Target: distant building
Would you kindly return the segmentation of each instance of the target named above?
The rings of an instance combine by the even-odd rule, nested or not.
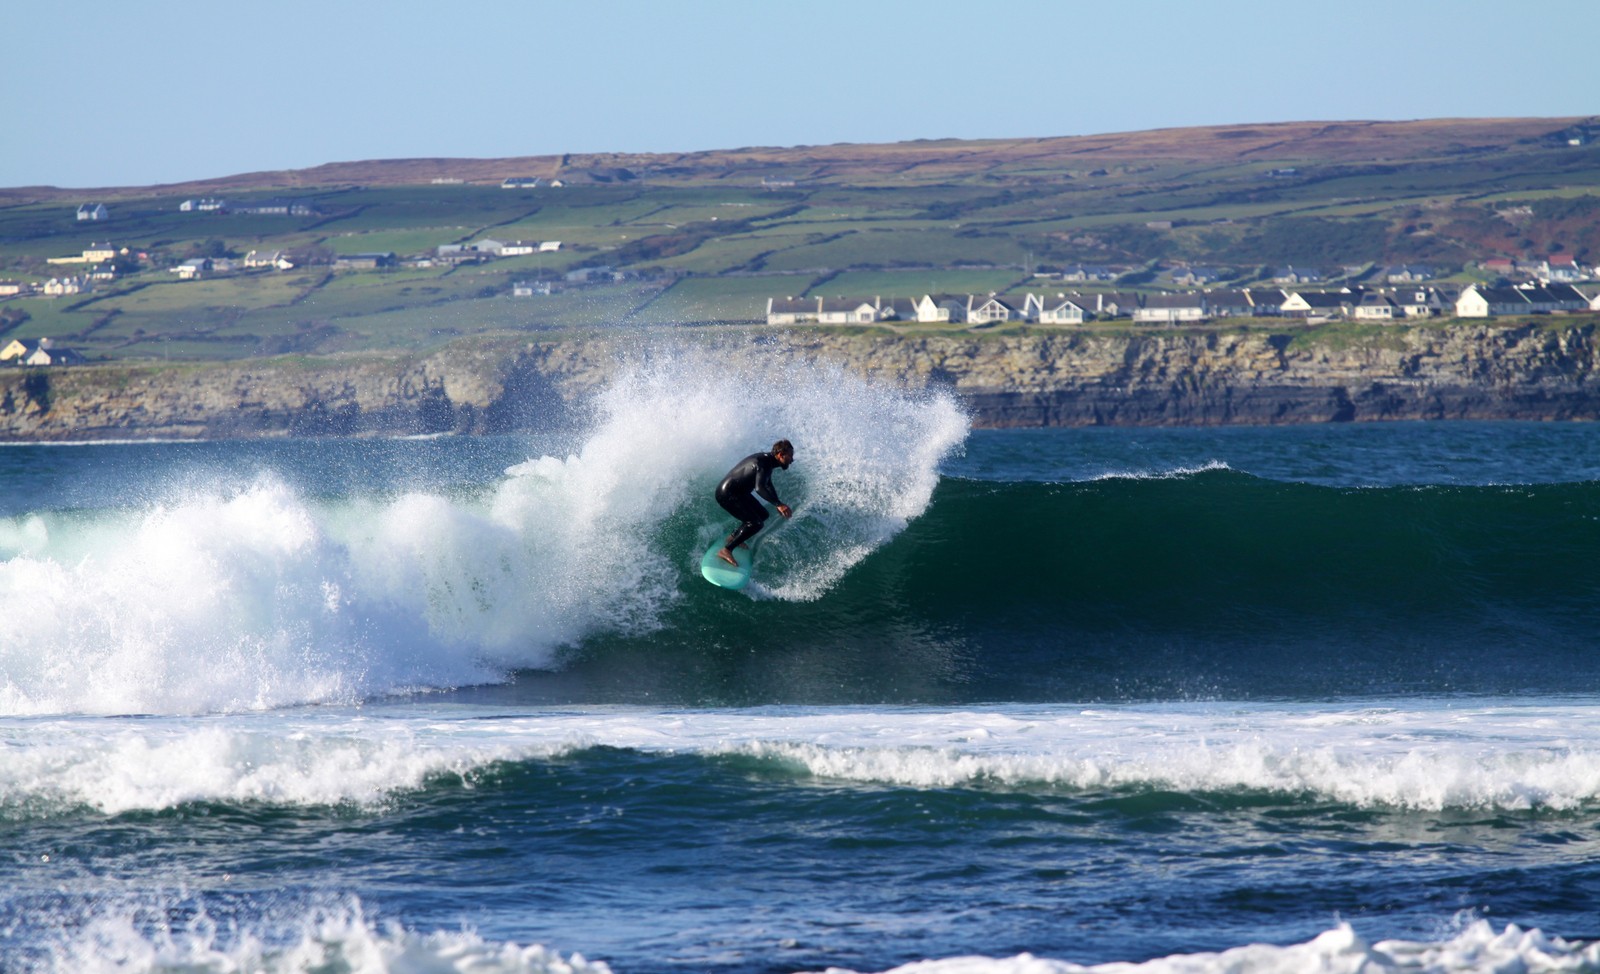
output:
[[[769,325],[789,325],[819,321],[821,300],[819,298],[792,297],[768,298],[766,320]]]
[[[290,270],[296,265],[280,251],[273,251],[251,250],[242,261],[244,268],[272,268],[280,270]]]
[[[502,181],[501,188],[506,189],[521,189],[534,188],[538,186],[540,181],[539,177],[508,177]]]
[[[78,221],[103,221],[109,219],[109,212],[103,204],[97,203],[85,203],[78,207],[76,217]]]
[[[1087,303],[1081,296],[1069,296],[1059,292],[1053,298],[1030,294],[1025,302],[1024,313],[1026,319],[1036,321],[1042,324],[1083,324],[1091,315]]]
[[[86,279],[75,277],[67,277],[65,278],[52,278],[45,282],[40,288],[41,293],[49,297],[63,296],[81,293],[86,287]]]
[[[1135,322],[1172,324],[1202,321],[1207,318],[1205,295],[1196,293],[1182,294],[1157,294],[1147,296],[1142,307],[1135,309],[1132,316]]]
[[[180,280],[194,280],[202,277],[213,269],[213,261],[208,258],[195,258],[184,261],[168,271],[177,274]]]
[[[839,298],[821,300],[818,310],[818,321],[823,324],[856,324],[873,323],[879,320],[879,308],[873,301],[863,298]]]
[[[965,321],[975,324],[985,324],[1021,319],[1021,314],[1015,306],[996,295],[992,294],[985,297],[969,297]]]
[[[1395,302],[1387,296],[1379,292],[1369,292],[1363,294],[1353,307],[1351,315],[1355,320],[1380,321],[1391,320],[1399,315]]]
[[[1407,283],[1418,282],[1432,279],[1435,275],[1433,268],[1426,265],[1418,265],[1405,264],[1388,268],[1386,275],[1387,283]]]
[[[201,198],[199,199],[188,199],[179,204],[179,209],[183,212],[213,212],[227,209],[226,201],[218,198]]]
[[[337,270],[369,270],[393,267],[397,264],[396,256],[392,251],[381,253],[360,253],[337,256],[333,262],[333,268]]]
[[[1340,292],[1310,291],[1294,291],[1289,293],[1280,306],[1280,313],[1289,317],[1336,317],[1348,314],[1355,301],[1360,300],[1348,293]]]

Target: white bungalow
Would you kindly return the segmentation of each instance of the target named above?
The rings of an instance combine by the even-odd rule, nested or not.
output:
[[[823,324],[852,324],[873,323],[879,320],[879,308],[874,302],[861,298],[840,298],[822,299],[818,311],[818,321]]]
[[[1421,317],[1430,317],[1440,313],[1443,305],[1438,292],[1430,288],[1402,287],[1396,289],[1391,297],[1400,316],[1408,318]]]
[[[1189,293],[1185,294],[1159,294],[1147,296],[1143,306],[1132,311],[1134,322],[1171,324],[1203,320],[1208,316],[1204,294]]]
[[[1521,290],[1510,287],[1492,287],[1474,284],[1466,288],[1457,299],[1455,306],[1456,317],[1488,317],[1510,314],[1528,313],[1532,309]]]
[[[1306,291],[1289,292],[1280,306],[1280,314],[1291,317],[1335,317],[1348,314],[1356,299],[1344,292]]]
[[[939,323],[962,322],[966,320],[967,304],[961,299],[946,295],[936,296],[925,294],[914,302],[915,320],[920,323]]]
[[[1397,304],[1386,295],[1376,292],[1369,292],[1362,295],[1360,299],[1355,305],[1351,313],[1354,319],[1370,321],[1388,321],[1398,316]]]
[[[84,203],[77,210],[77,221],[103,221],[109,218],[108,210],[102,203]]]
[[[966,321],[976,324],[985,324],[1019,319],[1021,315],[1013,305],[993,294],[983,298],[969,296],[966,314]]]
[[[766,320],[769,325],[788,325],[819,321],[820,299],[786,297],[785,298],[768,298]]]
[[[1027,320],[1035,320],[1043,324],[1083,324],[1090,316],[1089,301],[1081,296],[1069,296],[1063,293],[1059,293],[1052,297],[1043,297],[1029,293],[1024,309]]]

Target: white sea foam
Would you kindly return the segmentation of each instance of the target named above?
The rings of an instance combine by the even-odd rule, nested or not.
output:
[[[735,756],[772,763],[803,779],[919,788],[1144,789],[1202,793],[1255,792],[1396,809],[1572,809],[1600,803],[1600,705],[1425,706],[1390,707],[1136,706],[1086,710],[1062,706],[949,711],[843,708],[732,711],[564,710],[558,713],[483,712],[463,707],[373,706],[353,712],[314,711],[166,719],[70,718],[0,720],[0,809],[17,816],[65,806],[88,806],[104,812],[170,808],[189,801],[264,802],[294,805],[381,804],[442,774],[466,780],[497,762],[539,760],[601,745],[646,753]]]
[[[1497,933],[1486,921],[1472,923],[1452,939],[1441,942],[1390,940],[1368,943],[1344,923],[1305,943],[1285,946],[1254,944],[1219,952],[1169,956],[1141,962],[1117,962],[1088,966],[1024,954],[1008,958],[964,957],[921,961],[897,967],[886,974],[1308,974],[1487,974],[1600,971],[1600,943],[1570,942],[1510,924]],[[829,974],[847,974],[843,969],[829,968]]]
[[[480,974],[611,974],[608,964],[541,946],[491,940],[469,930],[418,932],[397,923],[369,920],[358,902],[304,908],[296,915],[260,919],[244,929],[210,920],[202,909],[180,926],[147,923],[148,908],[121,905],[112,897],[94,915],[59,926],[53,942],[36,947],[42,956],[31,968],[61,974],[177,974],[230,974],[241,971],[281,974],[339,971],[355,974],[419,974],[423,972],[470,971]],[[1440,941],[1367,940],[1343,923],[1304,943],[1287,945],[1249,944],[1218,952],[1175,955],[1143,961],[1088,965],[1025,954],[1002,958],[969,956],[919,961],[894,968],[885,974],[1349,974],[1486,974],[1600,971],[1600,944],[1575,942],[1509,925],[1498,931],[1481,919],[1465,925],[1455,936]],[[840,968],[828,968],[828,974],[852,974]]]
[[[778,483],[797,516],[775,533],[763,556],[763,597],[814,599],[929,504],[940,459],[962,444],[968,421],[949,396],[911,396],[825,366],[790,365],[780,374],[752,378],[700,354],[658,355],[597,395],[592,428],[572,456],[531,458],[473,496],[390,495],[391,484],[351,485],[351,497],[332,501],[303,497],[269,472],[241,485],[150,485],[130,470],[129,497],[166,492],[163,502],[93,515],[41,514],[0,521],[0,604],[7,606],[7,629],[0,643],[0,714],[237,712],[312,702],[348,703],[408,688],[452,686],[500,680],[507,669],[550,665],[558,649],[599,631],[649,631],[695,578],[699,548],[731,525],[710,500],[710,487],[734,461],[784,435],[798,444],[799,461]],[[666,550],[659,537],[668,519],[685,513],[703,523],[695,550]]]
[[[44,956],[29,967],[58,974],[202,974],[313,974],[330,971],[345,974],[440,974],[447,971],[480,974],[610,974],[609,966],[576,953],[565,955],[544,946],[489,941],[470,931],[413,932],[396,923],[369,921],[357,901],[303,910],[299,915],[279,919],[280,928],[252,931],[213,921],[202,911],[179,926],[146,922],[149,907],[122,905],[114,897],[90,918],[72,918],[56,935],[56,942],[38,949]]]

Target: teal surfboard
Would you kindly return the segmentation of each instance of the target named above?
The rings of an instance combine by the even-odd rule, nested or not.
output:
[[[701,571],[704,578],[717,586],[732,590],[740,590],[749,582],[753,560],[753,549],[735,548],[732,553],[739,564],[738,568],[733,567],[719,557],[718,553],[724,542],[719,540],[712,543],[703,556],[701,562]]]

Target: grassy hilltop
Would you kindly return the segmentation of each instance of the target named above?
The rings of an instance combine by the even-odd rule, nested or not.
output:
[[[525,333],[552,335],[628,323],[711,325],[756,322],[768,297],[1048,290],[1032,273],[1082,263],[1122,267],[1122,287],[1153,283],[1157,268],[1188,265],[1226,268],[1229,285],[1259,284],[1281,264],[1328,267],[1356,280],[1385,264],[1427,263],[1465,283],[1479,260],[1570,254],[1586,265],[1600,260],[1600,123],[1561,118],[1276,124],[1171,130],[1074,138],[919,142],[664,154],[355,162],[158,187],[0,189],[0,280],[37,283],[84,268],[46,263],[103,241],[128,250],[116,277],[77,295],[0,299],[0,341],[49,336],[96,359],[211,360],[294,353],[425,352],[460,336]],[[484,239],[561,242],[560,250],[455,265],[407,266],[405,259]],[[282,250],[297,266],[180,279],[170,269],[187,258],[242,256]],[[179,211],[183,200],[223,197],[236,208],[280,198],[310,205],[306,215]],[[373,252],[397,254],[400,267],[340,269],[338,257]],[[109,221],[78,221],[77,207],[92,200],[108,206]],[[514,283],[549,284],[550,293],[514,298]],[[591,283],[568,282],[569,272],[608,268]],[[536,187],[502,189],[502,180],[533,178]]]

